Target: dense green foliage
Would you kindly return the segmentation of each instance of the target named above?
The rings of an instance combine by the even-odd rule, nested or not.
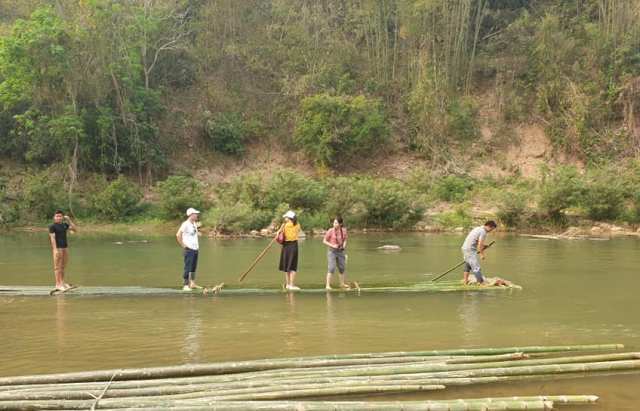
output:
[[[55,210],[58,209],[68,208],[68,205],[63,187],[62,181],[52,176],[46,172],[41,172],[27,177],[23,183],[23,189],[21,195],[22,212],[30,216],[43,219],[48,217],[52,217]]]
[[[452,151],[467,150],[479,136],[479,108],[490,103],[498,115],[491,127],[498,130],[502,123],[534,121],[544,125],[557,150],[594,162],[636,155],[639,141],[636,109],[640,94],[640,6],[637,2],[612,0],[538,0],[534,1],[452,0],[384,0],[367,2],[270,0],[158,0],[139,2],[86,1],[58,0],[53,8],[48,1],[0,0],[11,15],[5,20],[0,41],[0,133],[3,137],[2,154],[27,162],[46,163],[75,160],[77,167],[107,173],[136,172],[141,176],[166,168],[166,160],[190,133],[179,132],[186,127],[201,132],[203,122],[188,122],[182,112],[204,113],[205,137],[211,149],[238,156],[258,137],[247,131],[247,122],[258,121],[286,146],[294,133],[300,148],[316,163],[333,166],[348,157],[365,155],[374,147],[383,148],[387,140],[439,162],[446,161]]]
[[[301,212],[301,223],[319,227],[338,212],[360,227],[411,227],[432,202],[471,205],[484,193],[483,203],[495,206],[501,221],[515,227],[542,221],[567,224],[571,216],[640,222],[639,183],[631,170],[617,179],[610,176],[640,154],[640,126],[637,113],[640,101],[640,2],[613,0],[382,0],[365,2],[272,0],[159,0],[116,2],[109,0],[0,0],[0,85],[0,158],[29,171],[0,192],[1,222],[49,217],[53,208],[65,206],[89,217],[115,219],[138,212],[139,190],[146,191],[164,218],[181,218],[187,206],[206,207],[205,197],[216,198],[209,221],[223,231],[244,231],[263,227],[289,206]],[[566,165],[545,172],[542,181],[496,185],[471,173],[479,163],[505,161],[497,144],[518,144],[514,130],[531,123],[543,128],[552,143],[557,163],[585,164],[585,170]],[[245,175],[208,191],[193,179],[166,175],[188,173],[208,160],[209,150],[233,157],[216,156],[234,167],[247,165],[253,146],[284,155],[287,166],[304,168],[304,161],[317,165],[323,177],[311,178],[292,171]],[[432,171],[399,180],[335,174],[356,164],[366,175],[369,159],[392,152],[420,162]],[[469,224],[468,212],[457,206],[440,214],[443,225]],[[117,186],[88,187],[95,175]]]
[[[239,115],[222,113],[214,118],[207,119],[205,126],[205,133],[210,147],[217,151],[228,155],[241,156],[245,150],[245,142],[247,139],[249,131],[247,127]]]
[[[139,186],[129,181],[121,175],[120,177],[110,183],[100,192],[95,197],[93,203],[97,214],[109,220],[120,220],[132,215],[137,211],[139,204],[142,199],[143,195]]]
[[[203,191],[200,183],[192,177],[186,176],[171,176],[165,180],[157,183],[157,189],[159,196],[159,203],[164,217],[169,219],[182,218],[186,218],[185,212],[189,208],[203,209],[206,204]]]
[[[324,166],[334,166],[351,159],[356,155],[365,155],[370,153],[384,142],[388,133],[379,102],[359,96],[353,98],[323,94],[303,99],[301,106],[301,115],[297,122],[296,135],[296,141],[317,164]]]

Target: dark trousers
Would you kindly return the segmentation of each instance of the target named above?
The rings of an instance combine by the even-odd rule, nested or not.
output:
[[[183,272],[184,285],[189,285],[189,281],[195,281],[196,270],[197,266],[198,258],[198,250],[187,249],[186,248],[184,252],[184,274]]]

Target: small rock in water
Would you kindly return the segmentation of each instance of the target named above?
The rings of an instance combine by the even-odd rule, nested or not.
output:
[[[401,250],[401,247],[397,245],[382,245],[384,246],[377,247],[377,249],[382,250],[392,250],[397,251]]]

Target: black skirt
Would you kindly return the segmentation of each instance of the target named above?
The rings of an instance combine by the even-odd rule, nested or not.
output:
[[[297,271],[298,261],[298,241],[285,241],[282,246],[281,254],[280,257],[279,270],[285,272]]]

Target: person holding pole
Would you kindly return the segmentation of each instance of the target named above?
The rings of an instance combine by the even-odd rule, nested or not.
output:
[[[186,212],[187,220],[182,223],[176,234],[176,238],[178,243],[183,250],[184,261],[183,282],[183,291],[189,291],[195,288],[199,289],[202,288],[195,283],[196,272],[197,266],[199,249],[198,232],[198,226],[197,222],[200,212],[193,208],[189,208]]]
[[[279,265],[279,270],[285,273],[285,288],[288,290],[299,290],[301,289],[294,284],[297,272],[298,260],[298,241],[299,233],[301,229],[295,212],[289,209],[283,216],[285,222],[282,229],[283,235],[283,239]]]
[[[464,261],[464,268],[463,281],[466,286],[469,282],[469,275],[471,271],[474,275],[478,284],[482,284],[485,280],[482,274],[478,255],[483,261],[485,258],[485,242],[487,235],[497,227],[497,225],[494,220],[489,220],[482,226],[474,228],[467,236],[461,248],[462,250]]]
[[[345,273],[346,259],[345,250],[347,242],[347,232],[344,226],[342,217],[338,216],[333,221],[333,227],[326,232],[323,242],[328,247],[328,251],[327,255],[328,259],[328,271],[326,277],[326,281],[325,290],[331,290],[331,278],[337,269],[339,273],[340,285],[341,288],[350,288],[345,282]]]
[[[60,210],[56,210],[53,217],[53,223],[49,227],[49,236],[52,249],[55,281],[55,290],[60,291],[65,291],[73,287],[64,281],[65,271],[69,258],[67,236],[67,231],[69,230],[74,233],[77,231],[77,227],[70,217],[66,215]]]

